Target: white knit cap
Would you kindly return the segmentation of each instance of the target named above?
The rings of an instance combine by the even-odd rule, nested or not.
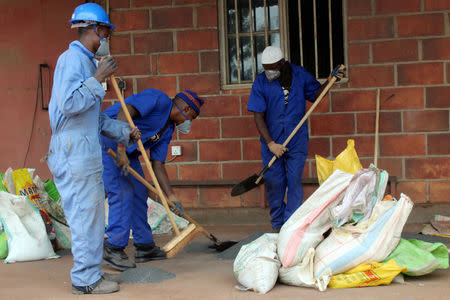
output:
[[[284,56],[281,49],[279,47],[273,46],[269,46],[265,48],[262,54],[262,64],[272,64],[277,62],[284,58]]]

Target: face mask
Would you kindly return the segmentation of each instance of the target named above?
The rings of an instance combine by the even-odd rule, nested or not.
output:
[[[176,125],[176,129],[180,132],[184,134],[188,134],[190,131],[192,123],[192,121],[188,119],[174,102],[173,103],[184,117],[186,119],[183,123]]]
[[[269,82],[270,82],[280,77],[280,73],[281,74],[279,70],[265,70],[265,74]]]
[[[100,45],[95,54],[95,56],[99,57],[103,57],[108,56],[110,55],[109,42],[108,44],[107,40],[102,38],[98,35],[98,36],[100,39]]]

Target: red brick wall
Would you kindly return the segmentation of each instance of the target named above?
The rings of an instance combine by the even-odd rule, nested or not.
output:
[[[409,194],[415,202],[450,202],[447,193],[450,189],[450,130],[449,126],[450,56],[449,0],[348,0],[348,82],[335,87],[317,108],[309,121],[311,135],[308,160],[304,172],[304,177],[316,177],[314,154],[333,158],[344,149],[348,138],[356,140],[356,149],[365,168],[373,161],[376,89],[381,88],[380,137],[380,153],[378,165],[400,180],[397,191]],[[198,180],[243,179],[261,169],[258,134],[251,115],[245,110],[250,90],[222,90],[220,86],[217,7],[216,1],[111,0],[111,18],[117,29],[112,40],[111,48],[119,63],[118,75],[127,81],[127,95],[149,88],[161,89],[171,96],[186,88],[196,91],[208,99],[200,118],[193,123],[192,133],[188,135],[175,135],[172,144],[183,146],[183,155],[166,164],[171,180]],[[189,188],[176,189],[186,207],[239,207],[260,205],[260,190],[255,190],[240,197],[230,198],[230,188]],[[110,92],[107,97],[112,103],[114,98]],[[314,189],[307,188],[307,196]]]

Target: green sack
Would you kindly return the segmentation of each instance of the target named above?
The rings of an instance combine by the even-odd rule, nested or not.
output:
[[[3,184],[4,174],[2,173],[0,173],[0,191],[2,191],[9,192],[5,185]]]
[[[401,239],[398,245],[394,250],[382,263],[389,261],[390,259],[394,259],[399,266],[407,266],[407,271],[402,273],[411,276],[421,276],[432,272],[437,269],[447,269],[449,266],[449,256],[448,249],[443,243],[431,243],[419,240],[411,239],[412,240]]]
[[[7,239],[6,235],[4,231],[1,231],[0,236],[0,259],[5,259],[8,255],[8,250]]]
[[[49,179],[44,182],[44,186],[45,190],[54,201],[58,201],[60,199],[60,195],[54,183],[51,179]]]

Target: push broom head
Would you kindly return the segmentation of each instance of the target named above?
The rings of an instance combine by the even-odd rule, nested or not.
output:
[[[195,224],[191,223],[176,236],[166,244],[163,248],[167,255],[167,259],[172,257],[186,246],[191,240],[195,238],[200,231]]]

